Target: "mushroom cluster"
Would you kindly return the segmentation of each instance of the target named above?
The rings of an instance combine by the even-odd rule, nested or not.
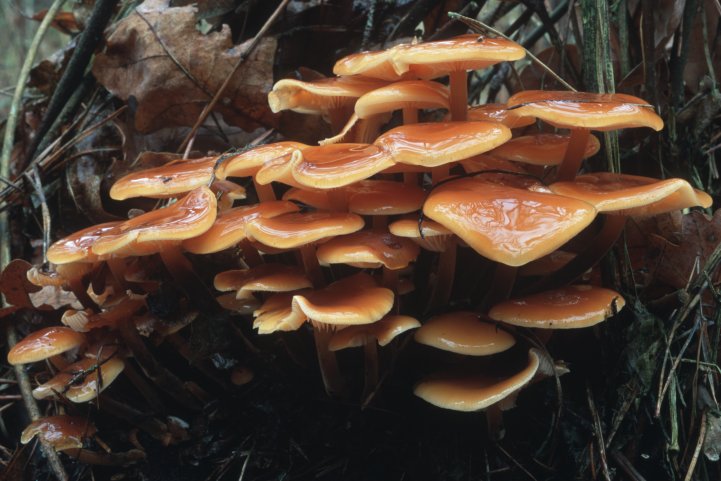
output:
[[[10,352],[10,362],[34,362],[47,358],[58,366],[59,374],[34,390],[37,398],[62,395],[77,403],[91,399],[123,371],[123,356],[138,355],[137,332],[169,336],[191,323],[194,316],[170,324],[148,306],[148,298],[158,292],[168,273],[183,294],[183,309],[249,316],[260,335],[311,328],[325,391],[334,396],[348,395],[347,379],[336,359],[337,350],[363,346],[365,360],[364,399],[376,391],[381,367],[377,347],[391,344],[395,337],[417,327],[415,341],[465,359],[459,372],[457,362],[430,366],[439,373],[419,382],[414,393],[434,406],[465,411],[489,410],[489,419],[511,405],[520,388],[554,365],[547,352],[517,334],[519,329],[564,329],[589,327],[612,316],[625,305],[620,293],[578,280],[616,242],[628,218],[711,204],[709,197],[679,178],[662,180],[605,172],[578,174],[582,161],[598,152],[601,143],[589,132],[639,127],[661,130],[663,121],[646,102],[631,95],[528,91],[513,94],[506,104],[468,107],[466,72],[525,57],[525,49],[510,40],[464,35],[449,40],[397,45],[387,50],[354,54],[335,63],[337,77],[311,81],[280,80],[268,95],[273,112],[289,109],[326,118],[334,135],[312,146],[285,140],[216,157],[174,161],[168,165],[132,173],[114,183],[109,195],[117,201],[137,197],[164,199],[160,207],[124,221],[92,226],[55,243],[47,254],[57,271],[52,275],[36,271],[31,281],[65,286],[73,291],[85,309],[65,312],[64,325],[33,333]],[[493,266],[490,288],[460,310],[454,286],[457,249],[471,249]],[[213,294],[192,266],[202,256],[230,250],[236,254],[237,268],[215,274]],[[518,134],[537,121],[561,129],[561,133]],[[450,111],[444,122],[423,122],[427,109]],[[428,260],[430,275],[420,276],[414,267],[420,258]],[[70,365],[60,354],[71,349],[85,353]],[[173,390],[180,380],[166,376],[162,389]],[[589,241],[582,247],[572,241],[584,230]],[[510,364],[492,362],[497,355],[514,357]],[[249,179],[247,193],[238,179]],[[87,372],[80,383],[73,372]],[[435,80],[449,77],[448,87]],[[409,299],[414,290],[426,294]]]

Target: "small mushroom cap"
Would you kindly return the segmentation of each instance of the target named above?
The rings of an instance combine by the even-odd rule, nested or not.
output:
[[[467,113],[467,120],[472,121],[493,121],[501,123],[510,128],[519,128],[528,126],[533,124],[535,120],[531,117],[523,117],[518,115],[512,110],[507,110],[506,104],[486,104],[469,107]]]
[[[252,326],[257,329],[259,334],[268,334],[279,331],[294,331],[300,328],[301,325],[307,321],[307,316],[301,311],[296,310],[292,308],[292,302],[294,294],[300,294],[307,291],[299,291],[298,293],[292,294],[281,293],[270,296],[253,314],[255,318]]]
[[[639,176],[606,172],[581,175],[571,182],[558,182],[548,187],[555,193],[582,200],[595,206],[599,212],[618,213],[628,215],[644,212],[648,215],[666,212],[660,208],[660,202],[672,195],[676,194],[674,201],[680,204],[678,209],[695,206],[709,207],[710,203],[703,196],[699,196],[687,181],[677,178],[661,180]]]
[[[530,90],[517,93],[508,99],[508,107],[514,109],[518,115],[536,117],[556,127],[563,128],[583,128],[603,131],[639,127],[649,127],[657,131],[663,129],[663,121],[646,101],[637,97],[625,94],[605,94],[565,91],[546,91]]]
[[[63,393],[71,402],[82,403],[94,399],[115,380],[124,369],[124,361],[116,357],[100,360],[91,358],[85,358],[68,366],[47,382],[40,385],[33,390],[32,394],[35,399],[42,399],[53,396],[57,393]]]
[[[20,440],[22,444],[28,444],[36,435],[43,442],[52,446],[56,451],[60,451],[83,447],[83,439],[93,436],[97,431],[94,425],[89,422],[87,418],[63,415],[42,418],[33,422],[23,430]]]
[[[246,385],[252,381],[254,377],[254,372],[250,368],[246,367],[236,367],[232,369],[230,376],[230,380],[233,385],[238,386]]]
[[[710,208],[713,203],[713,199],[709,195],[702,191],[694,188],[690,192],[684,189],[683,188],[660,200],[647,205],[626,210],[623,214],[633,217],[648,217],[696,206],[704,208]]]
[[[390,153],[374,145],[350,143],[352,144],[332,144],[308,148],[302,151],[295,151],[292,156],[291,163],[291,173],[295,181],[302,186],[321,189],[339,188],[368,178],[386,169],[394,164]]]
[[[299,113],[308,114],[318,114],[325,115],[330,109],[341,108],[354,104],[357,98],[368,92],[384,86],[387,82],[365,77],[335,77],[321,79],[308,82],[292,79],[284,79],[277,82],[268,96],[268,100],[271,110],[275,113],[285,110],[292,110]]]
[[[367,51],[349,55],[337,61],[333,69],[333,73],[340,76],[361,75],[368,77],[390,81],[396,81],[404,77],[397,73],[391,60],[394,54],[398,48],[407,48],[407,45],[402,45],[385,50],[377,51]],[[413,78],[411,74],[406,78]]]
[[[376,323],[370,324],[349,326],[334,333],[330,339],[328,347],[330,351],[336,351],[348,348],[360,347],[367,343],[371,339],[376,340],[380,346],[385,346],[402,333],[421,326],[420,322],[413,317],[401,315],[391,315],[385,317]]]
[[[199,236],[212,226],[217,214],[217,203],[215,195],[206,186],[194,190],[181,199],[170,206],[148,212],[123,222],[111,230],[103,234],[92,246],[92,251],[98,255],[114,254],[123,256],[134,255],[147,255],[162,251],[166,243],[179,243],[183,240]]]
[[[515,338],[510,334],[491,323],[481,321],[475,313],[466,311],[459,311],[433,317],[416,331],[414,337],[416,342],[439,349],[460,354],[472,356],[487,356],[508,350],[516,343]]]
[[[89,227],[76,232],[69,236],[57,241],[50,246],[47,251],[47,260],[57,265],[78,262],[97,262],[100,258],[91,251],[91,247],[104,233],[113,231],[122,222],[110,222]]]
[[[395,236],[390,233],[377,230],[367,230],[358,232],[348,235],[336,237],[321,245],[317,250],[317,256],[321,265],[344,264],[362,268],[377,268],[382,266],[391,270],[403,269],[416,259],[420,252],[420,248],[411,240]]]
[[[353,233],[363,228],[364,222],[360,216],[348,213],[330,212],[312,212],[308,213],[290,213],[271,218],[260,217],[245,226],[248,237],[270,247],[282,249],[293,249],[329,237]]]
[[[247,237],[246,230],[246,225],[259,218],[270,218],[289,213],[296,212],[300,209],[290,201],[269,201],[258,204],[233,208],[220,213],[211,227],[201,235],[184,241],[182,245],[185,250],[197,254],[207,254],[217,252],[232,247]]]
[[[414,394],[427,402],[441,408],[466,412],[478,411],[499,402],[515,393],[530,382],[539,368],[539,355],[531,348],[528,355],[528,363],[526,367],[510,377],[500,379],[487,375],[481,375],[458,377],[448,377],[426,380],[419,383],[414,390]]]
[[[259,308],[261,304],[255,297],[245,297],[238,299],[235,293],[228,293],[216,297],[216,300],[223,309],[236,312],[243,315],[249,315]]]
[[[8,362],[12,365],[24,364],[41,361],[51,357],[79,347],[85,342],[85,336],[81,333],[76,332],[67,327],[55,326],[41,329],[30,334],[18,342],[8,353]]]
[[[215,173],[217,178],[222,179],[229,177],[247,177],[254,176],[263,165],[274,160],[290,154],[296,150],[303,150],[309,146],[298,142],[287,141],[259,146],[222,160],[218,166]]]
[[[603,321],[623,308],[625,304],[623,297],[613,290],[587,285],[575,285],[543,292],[520,298],[508,300],[494,306],[489,312],[489,317],[495,320],[522,327],[553,329],[570,329],[588,327]]]
[[[347,194],[349,211],[361,215],[394,215],[410,213],[420,209],[426,194],[420,187],[404,183],[385,180],[365,180],[350,185],[344,188]]]
[[[575,253],[558,250],[522,266],[518,271],[518,276],[541,276],[550,274],[558,270],[567,264],[577,256]]]
[[[487,154],[501,159],[535,165],[558,165],[562,163],[570,140],[570,136],[553,134],[538,134],[514,138]],[[589,135],[583,159],[596,155],[600,148],[600,142],[595,136]]]
[[[397,127],[381,135],[373,144],[390,153],[394,161],[398,163],[434,167],[458,161],[486,152],[499,146],[511,138],[511,130],[499,123],[491,122],[469,122],[420,123]]]
[[[311,207],[315,209],[329,211],[333,206],[331,200],[328,195],[328,191],[324,190],[305,188],[304,189],[294,187],[287,190],[283,195],[283,200],[292,201]]]
[[[526,169],[521,164],[506,160],[494,157],[488,154],[483,154],[460,161],[465,173],[476,173],[486,171],[502,171],[526,174],[528,173]]]
[[[454,233],[438,223],[424,218],[420,226],[417,218],[408,218],[395,221],[389,225],[389,230],[393,235],[404,238],[410,238],[421,247],[432,252],[441,252],[445,251]]]
[[[339,326],[375,323],[390,311],[394,302],[394,293],[389,289],[378,287],[372,277],[364,273],[359,273],[331,284],[325,288],[293,296],[292,307],[294,312],[302,313],[313,321],[324,324]]]
[[[444,85],[436,82],[420,80],[408,81],[396,82],[368,92],[359,98],[355,104],[355,112],[359,119],[364,119],[376,115],[406,108],[417,109],[449,109],[448,90]]]
[[[174,160],[163,166],[131,173],[123,177],[114,183],[110,190],[110,197],[115,200],[123,200],[136,197],[165,198],[188,192],[196,188],[208,185],[212,178],[217,157],[205,157],[200,159],[186,160]]]
[[[556,250],[590,224],[596,216],[596,210],[592,205],[575,199],[556,195],[531,191],[476,179],[460,179],[441,186],[430,195],[424,206],[424,214],[453,232],[481,255],[497,262],[512,266],[523,265]]]
[[[280,264],[263,264],[250,269],[225,271],[215,276],[214,281],[214,287],[220,291],[237,291],[237,298],[245,298],[252,292],[288,292],[313,287],[303,271],[297,267]]]

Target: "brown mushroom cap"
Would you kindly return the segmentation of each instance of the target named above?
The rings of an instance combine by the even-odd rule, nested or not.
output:
[[[326,189],[342,187],[368,178],[395,164],[389,152],[383,150],[377,146],[365,144],[331,144],[314,147],[310,147],[302,151],[295,151],[292,156],[291,163],[291,173],[294,180],[302,186],[320,189]]]
[[[61,393],[71,401],[77,403],[82,403],[94,399],[116,379],[124,369],[124,363],[122,359],[115,357],[99,361],[99,359],[85,358],[70,365],[47,382],[40,385],[33,390],[33,398],[42,399],[52,396],[56,393]]]
[[[69,236],[57,241],[50,246],[47,251],[47,260],[55,264],[65,264],[77,262],[96,262],[101,259],[91,251],[92,245],[105,233],[113,231],[122,222],[110,222],[89,227],[76,232]]]
[[[389,225],[389,230],[393,235],[404,238],[410,238],[421,247],[432,252],[441,252],[445,251],[453,233],[439,223],[424,218],[419,229],[418,218],[410,218],[397,220]]]
[[[649,127],[657,131],[663,129],[663,121],[643,99],[625,94],[602,94],[566,91],[546,91],[530,90],[517,93],[508,99],[508,108],[516,110],[517,115],[536,117],[558,128],[583,128],[603,131],[639,127]]]
[[[467,114],[467,120],[472,121],[491,121],[498,122],[510,128],[519,128],[528,126],[534,123],[533,117],[523,117],[518,115],[512,110],[507,110],[506,104],[486,104],[469,107]]]
[[[489,318],[517,326],[550,329],[568,329],[588,327],[603,321],[617,312],[624,307],[625,302],[622,296],[613,290],[587,285],[574,285],[502,302],[493,307],[489,312]]]
[[[34,421],[23,430],[20,440],[22,444],[26,444],[37,435],[41,441],[50,445],[57,451],[61,451],[83,447],[83,439],[93,436],[97,431],[94,425],[89,422],[87,418],[63,415],[42,418]]]
[[[559,165],[563,160],[570,141],[570,136],[553,134],[538,134],[514,138],[487,154],[502,159],[536,165]],[[583,158],[587,158],[596,154],[600,148],[600,142],[595,136],[589,135],[588,140]]]
[[[277,82],[268,96],[268,100],[271,110],[275,113],[285,110],[292,110],[299,113],[308,114],[318,114],[325,115],[330,109],[352,106],[357,98],[370,91],[383,87],[387,83],[376,79],[364,77],[335,77],[321,79],[308,82],[292,79],[284,79]]]
[[[385,346],[402,333],[421,326],[420,322],[413,317],[401,315],[391,315],[385,317],[379,321],[372,324],[357,325],[349,326],[334,333],[329,342],[328,346],[330,351],[336,351],[348,348],[359,347],[363,346],[369,338],[376,339],[379,346]]]
[[[255,175],[264,164],[291,154],[294,150],[303,150],[309,146],[298,142],[287,141],[259,146],[225,159],[218,166],[215,173],[217,178],[222,179],[229,177],[249,177]]]
[[[312,287],[312,283],[299,267],[280,264],[263,264],[250,269],[225,271],[216,275],[214,279],[214,287],[220,291],[237,291],[237,298],[247,298],[251,292],[289,292]]]
[[[269,201],[258,204],[233,208],[220,213],[211,227],[202,234],[196,237],[183,241],[183,248],[192,253],[199,254],[207,254],[217,252],[232,247],[247,237],[246,232],[247,224],[261,218],[270,218],[300,210],[295,204],[287,201]]]
[[[595,206],[599,212],[618,213],[626,215],[638,215],[643,213],[650,215],[666,212],[660,203],[669,196],[675,195],[671,203],[679,203],[678,209],[695,206],[710,207],[710,197],[693,189],[687,181],[677,178],[661,180],[639,176],[606,172],[600,172],[578,176],[573,182],[558,182],[548,187],[555,193],[582,200]]]
[[[528,174],[527,170],[520,164],[507,160],[500,159],[487,154],[483,154],[462,160],[461,164],[466,173],[474,173],[493,170]]]
[[[394,71],[393,66],[390,60],[395,52],[394,48],[380,51],[362,52],[349,55],[337,61],[333,69],[333,74],[341,76],[346,76],[362,74],[363,76],[391,81],[399,80],[398,74]]]
[[[360,216],[348,213],[330,212],[312,212],[308,213],[290,213],[271,218],[260,217],[245,226],[249,238],[271,247],[282,249],[291,249],[300,247],[328,237],[353,233],[363,228],[364,222]]]
[[[257,329],[259,334],[268,334],[279,331],[294,331],[300,328],[303,323],[307,321],[307,316],[301,311],[293,309],[292,302],[294,294],[281,293],[270,296],[253,314],[255,318],[252,326]],[[298,294],[304,292],[306,292],[301,290]]]
[[[329,325],[341,326],[348,325],[368,324],[376,322],[388,313],[394,304],[394,295],[391,290],[379,287],[370,275],[363,273],[359,273],[331,284],[325,288],[293,296],[292,307],[294,312],[302,313],[313,321]]]
[[[85,342],[85,336],[81,333],[76,332],[67,327],[54,326],[41,329],[30,334],[18,342],[8,353],[8,362],[12,365],[24,364],[41,361],[51,357],[79,347]]]
[[[348,201],[348,210],[359,215],[394,215],[410,213],[420,209],[426,194],[420,187],[404,183],[382,180],[365,180],[350,185],[344,188]]]
[[[445,314],[433,317],[416,331],[414,337],[416,342],[439,349],[460,354],[472,356],[487,356],[508,350],[516,343],[515,338],[507,332],[488,322],[482,322],[474,312],[460,311]]]
[[[556,250],[590,224],[596,216],[596,210],[589,204],[575,199],[551,194],[535,192],[484,181],[480,179],[460,179],[441,186],[430,195],[424,206],[424,214],[452,231],[481,255],[495,261],[512,266],[520,266]]]
[[[110,197],[115,200],[123,200],[136,197],[165,198],[188,192],[196,188],[208,185],[212,179],[217,157],[205,157],[200,159],[186,160],[174,160],[163,166],[131,173],[123,177],[114,183],[110,190]]]
[[[528,355],[528,363],[526,367],[510,377],[500,378],[484,375],[446,377],[421,381],[415,388],[414,394],[427,402],[441,408],[467,412],[482,410],[512,395],[530,382],[538,370],[540,362],[539,355],[531,348]]]
[[[294,187],[287,190],[283,195],[283,200],[292,201],[320,210],[329,211],[333,206],[327,190],[323,190],[306,188],[300,188]]]
[[[398,163],[435,167],[464,159],[486,152],[499,146],[511,138],[511,131],[503,125],[495,122],[442,122],[440,123],[423,123],[400,126],[385,133],[376,140],[374,144],[390,154],[393,160]]]
[[[217,203],[215,195],[206,186],[194,190],[178,201],[170,206],[148,212],[123,222],[101,236],[92,246],[93,253],[100,255],[112,254],[119,255],[149,255],[160,251],[166,243],[179,243],[183,240],[199,236],[212,226],[217,214]]]
[[[359,98],[355,104],[355,112],[359,119],[364,119],[376,115],[406,108],[417,109],[449,109],[448,90],[445,86],[436,82],[420,80],[408,81],[396,82],[368,92]]]
[[[382,266],[391,270],[403,269],[416,259],[420,252],[419,246],[410,240],[395,236],[390,233],[377,230],[366,230],[347,235],[336,237],[321,245],[317,251],[317,256],[321,265],[344,264],[362,268],[377,268]]]

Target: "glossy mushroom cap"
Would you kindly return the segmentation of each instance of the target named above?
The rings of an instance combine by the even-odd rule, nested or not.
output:
[[[215,195],[206,186],[194,190],[181,199],[170,206],[148,212],[123,222],[104,234],[92,245],[92,252],[99,255],[113,254],[123,256],[134,255],[149,255],[160,251],[166,243],[179,243],[183,240],[199,236],[212,226],[217,214],[217,203]]]
[[[489,311],[489,315],[492,319],[516,326],[549,329],[570,329],[588,327],[596,324],[614,315],[624,307],[625,302],[622,296],[613,290],[587,285],[575,285],[536,294],[520,298],[508,300],[496,305]]]
[[[418,219],[411,218],[397,220],[389,225],[389,230],[393,235],[404,238],[410,238],[421,247],[432,252],[441,252],[445,251],[453,234],[450,230],[438,223],[425,218],[419,226]]]
[[[321,245],[317,251],[317,256],[321,265],[344,264],[362,268],[377,268],[382,266],[391,270],[403,269],[416,259],[420,252],[420,248],[411,240],[395,236],[387,232],[375,230],[366,230],[343,236],[336,237]]]
[[[563,128],[583,128],[603,131],[639,127],[648,127],[658,131],[663,128],[663,121],[643,99],[625,94],[602,94],[566,91],[543,91],[531,90],[517,93],[507,100],[509,109],[514,109],[519,116],[528,116],[538,118],[556,127]]]
[[[113,231],[122,222],[111,222],[93,226],[76,232],[69,236],[57,241],[48,248],[47,255],[48,261],[58,265],[79,262],[96,262],[100,260],[98,255],[94,254],[91,249],[94,243],[105,233]]]
[[[492,260],[511,266],[520,266],[556,250],[590,224],[596,216],[596,210],[592,205],[578,200],[553,194],[541,193],[484,181],[480,178],[451,181],[433,191],[424,205],[424,214],[449,229],[480,254]]]
[[[365,180],[350,185],[344,188],[347,198],[349,211],[360,215],[396,215],[414,212],[420,209],[426,194],[419,186],[385,180]]]
[[[289,213],[298,212],[299,208],[291,202],[285,201],[269,201],[258,204],[233,208],[220,213],[211,227],[199,236],[183,241],[182,247],[191,253],[200,254],[208,254],[221,251],[236,245],[247,237],[246,230],[247,224],[261,218],[270,218]]]
[[[250,269],[225,271],[215,276],[214,281],[214,287],[220,291],[237,291],[238,299],[248,297],[251,292],[289,292],[312,287],[312,284],[300,268],[281,264],[263,264]]]
[[[472,356],[487,356],[508,350],[516,343],[515,338],[507,332],[488,322],[482,322],[476,314],[468,311],[459,311],[433,317],[414,333],[416,342],[439,349],[460,354]]]
[[[290,154],[296,150],[303,150],[309,146],[298,142],[287,141],[259,146],[225,159],[219,164],[216,170],[216,177],[220,179],[224,179],[228,177],[247,177],[255,175],[262,166],[267,163]]]
[[[90,358],[85,358],[68,366],[47,382],[40,385],[33,390],[33,398],[42,399],[53,396],[57,393],[61,393],[71,401],[77,403],[82,403],[94,399],[116,379],[124,369],[124,361],[116,357],[101,360]]]
[[[355,112],[359,119],[364,119],[376,115],[402,109],[445,109],[449,109],[448,90],[445,86],[436,82],[419,80],[396,82],[369,92],[360,97],[355,104]]]
[[[53,326],[36,331],[19,341],[8,353],[8,362],[12,365],[24,364],[41,361],[51,357],[79,347],[85,343],[85,336],[67,327]]]
[[[349,326],[334,333],[328,345],[330,351],[336,351],[344,349],[363,346],[369,339],[373,339],[377,341],[378,345],[383,346],[388,344],[399,335],[409,330],[417,328],[421,326],[420,322],[416,319],[409,316],[399,315],[391,315],[385,317],[379,321],[371,324],[357,325]]]
[[[528,126],[534,123],[533,117],[523,117],[518,115],[512,110],[508,110],[506,104],[486,104],[469,107],[467,114],[467,120],[472,121],[493,121],[498,122],[510,128],[519,128]]]
[[[394,302],[394,295],[391,290],[379,287],[368,274],[359,273],[331,284],[325,288],[293,296],[292,307],[294,312],[302,313],[310,319],[323,324],[339,326],[350,325],[369,324],[378,321],[390,311]]]
[[[290,213],[271,218],[261,217],[246,225],[246,231],[250,239],[273,248],[284,249],[293,249],[328,237],[353,233],[363,228],[364,222],[360,216],[348,213],[324,212],[311,212],[309,213]]]
[[[538,134],[513,138],[504,144],[489,152],[487,154],[501,159],[535,165],[559,165],[563,160],[570,141],[570,136],[553,134]],[[589,135],[583,159],[596,155],[600,148],[600,142],[595,136]]]
[[[486,152],[499,146],[511,138],[511,130],[501,124],[493,122],[444,122],[440,123],[424,123],[401,126],[384,133],[373,144],[390,154],[394,162],[429,167],[434,167],[458,161]]]
[[[33,422],[23,430],[20,440],[22,444],[27,444],[37,435],[41,441],[50,445],[57,451],[61,451],[83,447],[83,439],[93,436],[97,431],[94,425],[89,422],[85,417],[79,417],[63,415],[42,418]]]
[[[294,294],[289,294],[283,293],[270,296],[253,314],[255,318],[252,326],[257,329],[259,334],[268,334],[279,331],[294,331],[300,328],[303,323],[307,321],[307,317],[304,312],[292,308],[292,301],[295,294],[301,294],[307,291],[300,291]]]
[[[712,204],[710,197],[699,191],[694,190],[687,181],[677,178],[662,180],[639,176],[606,172],[601,172],[578,176],[573,182],[557,182],[548,187],[555,193],[585,201],[595,206],[599,212],[618,213],[625,215],[654,215],[673,210],[696,206],[708,207]],[[672,204],[678,204],[677,209],[664,210]],[[667,203],[661,203],[670,196],[675,196]]]
[[[335,75],[354,75],[359,74],[370,77],[393,81],[416,78],[429,79],[444,76],[453,71],[465,71],[485,68],[500,62],[517,60],[525,57],[525,49],[514,42],[500,38],[481,37],[473,34],[457,36],[448,40],[427,42],[412,45],[402,44],[385,51],[375,52],[365,52],[348,56],[336,62],[333,71]]]
[[[368,178],[386,169],[394,164],[390,153],[374,145],[350,143],[352,144],[333,144],[314,147],[310,147],[302,151],[295,151],[291,160],[291,173],[294,180],[301,186],[319,189],[339,188]]]
[[[200,159],[186,160],[175,160],[163,166],[131,173],[123,177],[114,183],[110,190],[110,197],[115,200],[123,200],[136,197],[165,198],[188,192],[196,188],[208,185],[212,179],[217,157],[205,157]]]
[[[279,81],[273,86],[273,90],[268,94],[268,100],[271,110],[275,113],[285,110],[292,110],[299,113],[308,114],[318,114],[325,115],[330,109],[347,107],[355,103],[356,99],[367,92],[383,87],[387,82],[365,77],[334,77],[307,82],[291,79],[284,79]]]
[[[461,165],[466,173],[477,173],[485,171],[498,171],[513,172],[523,174],[528,174],[528,172],[521,164],[506,160],[494,157],[490,153],[472,157],[461,161]]]
[[[533,349],[529,351],[527,367],[509,377],[503,377],[499,378],[484,374],[469,376],[451,376],[425,380],[419,383],[413,393],[427,402],[441,408],[464,412],[479,411],[501,401],[515,393],[530,382],[538,370],[540,361],[538,354]]]

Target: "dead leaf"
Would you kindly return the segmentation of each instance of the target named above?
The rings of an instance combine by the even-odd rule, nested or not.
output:
[[[19,259],[13,259],[5,268],[0,275],[0,291],[5,297],[7,303],[13,306],[22,307],[35,308],[28,294],[41,290],[40,288],[30,283],[27,279],[26,272],[33,266],[26,261]]]
[[[63,33],[68,34],[77,33],[81,30],[76,20],[73,12],[63,11],[59,11],[51,22],[51,26]],[[34,15],[31,19],[41,22],[47,14],[48,9],[43,9]]]
[[[233,47],[229,26],[224,25],[220,32],[203,35],[196,29],[196,10],[192,7],[165,8],[162,1],[146,2],[120,22],[108,39],[106,51],[97,55],[92,71],[102,85],[122,100],[136,99],[135,126],[139,132],[149,132],[171,126],[192,126],[205,106],[232,71],[251,41]],[[277,121],[267,105],[267,93],[272,88],[273,64],[277,41],[273,38],[265,37],[235,73],[216,108],[229,124],[238,126],[248,131],[261,127],[275,127]]]

